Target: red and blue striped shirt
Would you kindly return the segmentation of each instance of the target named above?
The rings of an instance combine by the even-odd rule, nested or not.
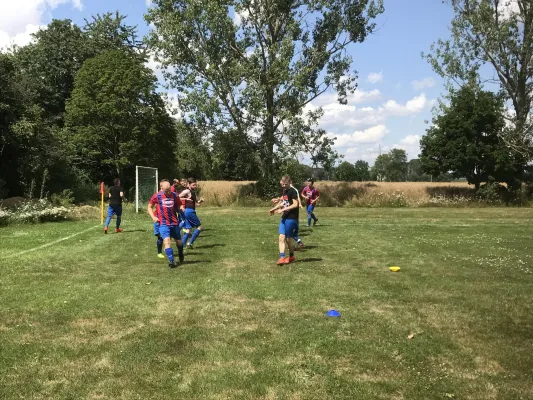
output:
[[[180,200],[175,192],[171,192],[170,195],[166,195],[162,190],[151,197],[149,204],[152,205],[156,205],[156,211],[154,214],[158,217],[160,225],[174,226],[178,226],[178,215],[177,215],[181,203]]]

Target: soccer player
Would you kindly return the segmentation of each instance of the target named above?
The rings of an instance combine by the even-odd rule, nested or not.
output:
[[[184,261],[184,257],[183,246],[178,228],[178,212],[180,203],[179,198],[175,193],[171,191],[171,183],[167,180],[161,181],[161,191],[153,195],[149,202],[147,211],[154,222],[159,222],[159,233],[161,236],[169,262],[169,267],[174,268],[177,266],[174,259],[174,255],[171,246],[171,238],[175,240],[178,249],[179,259],[180,263]],[[154,213],[153,206],[157,206],[157,217]]]
[[[318,219],[313,212],[315,207],[316,203],[320,196],[320,192],[316,188],[314,185],[314,180],[309,178],[308,185],[302,190],[302,198],[306,199],[307,211],[307,227],[310,227],[311,223],[311,220],[313,220],[313,227],[318,221]]]
[[[298,221],[298,226],[296,230],[294,239],[295,239],[297,244],[295,248],[295,252],[301,250],[304,246],[304,244],[302,240],[298,237],[299,229],[299,223]],[[300,198],[300,194],[297,188],[293,186],[291,178],[290,187],[292,188],[296,191],[298,199],[298,204],[300,209],[304,208],[302,204],[302,202]],[[278,197],[280,198],[275,198],[271,199],[272,203],[276,204],[281,201],[283,201],[283,197]]]
[[[166,257],[162,254],[163,241],[162,237],[161,237],[159,228],[160,226],[158,214],[158,209],[157,207],[154,211],[154,216],[158,218],[158,219],[154,224],[154,234],[156,238],[157,253],[157,257],[162,259]],[[162,185],[163,181],[161,181],[160,184],[160,191],[158,192],[162,192]]]
[[[123,190],[120,185],[120,179],[114,179],[114,186],[110,188],[109,193],[109,197],[108,214],[105,223],[104,234],[108,234],[108,227],[113,216],[116,215],[116,226],[115,233],[119,233],[124,230],[120,227],[121,222],[122,210],[122,204],[124,197]]]
[[[192,249],[194,242],[200,234],[203,228],[199,219],[196,213],[196,206],[202,203],[204,199],[197,199],[196,188],[197,190],[197,181],[193,178],[188,178],[188,188],[184,190],[180,193],[179,197],[185,201],[185,206],[184,215],[185,217],[183,242],[185,243],[187,249]],[[191,230],[196,228],[189,243],[187,243]]]
[[[298,195],[296,190],[290,186],[291,181],[289,176],[285,175],[280,179],[280,184],[283,190],[282,200],[273,208],[269,211],[271,216],[275,213],[282,215],[279,227],[279,245],[280,257],[277,263],[279,265],[288,264],[295,261],[294,252],[294,240],[298,228],[299,208]],[[285,256],[286,247],[288,247],[289,253],[289,257]]]

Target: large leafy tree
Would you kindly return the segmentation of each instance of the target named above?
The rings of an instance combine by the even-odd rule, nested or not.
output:
[[[451,25],[451,40],[438,40],[432,47],[432,52],[427,58],[437,73],[450,79],[451,83],[461,86],[466,83],[496,83],[507,101],[511,103],[512,112],[506,116],[510,121],[510,129],[502,130],[502,137],[518,152],[533,157],[532,103],[533,99],[533,2],[529,0],[446,0],[455,12]]]
[[[166,77],[171,85],[180,92],[180,104],[191,120],[208,132],[237,130],[248,137],[250,143],[254,143],[262,161],[262,173],[265,178],[271,177],[274,165],[274,151],[290,145],[291,151],[309,149],[310,139],[321,140],[317,135],[302,135],[299,127],[305,125],[312,126],[320,110],[310,115],[303,115],[304,106],[326,91],[337,90],[340,102],[346,102],[347,93],[355,89],[354,78],[350,73],[351,59],[346,50],[352,43],[364,41],[374,29],[373,19],[383,11],[382,0],[364,0],[220,0],[207,2],[196,0],[154,0],[145,19],[155,27],[149,38],[149,43],[157,58],[167,70]],[[237,23],[231,18],[234,11],[239,18]],[[327,149],[327,142],[321,149]]]
[[[349,181],[349,182],[357,180],[357,171],[354,165],[348,161],[344,161],[339,164],[335,170],[335,176],[336,180],[341,181]]]
[[[67,104],[66,125],[71,134],[71,140],[78,151],[79,156],[77,164],[84,169],[90,171],[92,180],[107,179],[117,176],[126,182],[124,170],[131,170],[135,164],[148,165],[160,168],[162,175],[175,171],[174,159],[175,133],[173,122],[167,112],[162,98],[156,91],[156,79],[151,70],[145,67],[139,59],[119,50],[105,52],[86,62],[76,76],[74,89],[71,98]]]
[[[370,180],[370,171],[368,162],[367,162],[363,160],[357,160],[354,165],[355,169],[355,179],[359,181],[366,181]]]
[[[522,169],[523,159],[517,158],[499,135],[505,125],[503,100],[496,94],[473,87],[465,86],[453,95],[449,106],[442,106],[441,113],[433,119],[433,125],[427,130],[427,134],[421,139],[421,150],[420,159],[424,171],[434,176],[444,173],[451,172],[455,178],[466,177],[469,183],[479,188],[481,183],[489,181],[489,177],[493,177],[497,181],[512,184]]]

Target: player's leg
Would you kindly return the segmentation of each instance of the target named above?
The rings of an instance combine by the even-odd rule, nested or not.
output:
[[[160,234],[159,230],[159,226],[160,226],[159,222],[154,222],[154,236],[156,237],[156,241],[157,253],[158,258],[164,258],[164,256],[162,253],[163,244],[163,240]]]
[[[180,230],[178,226],[176,226],[171,228],[171,236],[175,241],[178,250],[178,254],[180,263],[184,262],[184,254],[183,243],[181,239]]]
[[[280,256],[277,263],[278,265],[282,265],[287,263],[288,262],[288,258],[287,258],[285,253],[286,247],[285,224],[286,220],[281,220],[279,226],[279,252]]]
[[[315,216],[314,212],[315,204],[313,204],[311,210],[311,217],[313,220],[313,227],[318,222],[318,218]]]
[[[295,249],[296,251],[299,250],[304,247],[304,244],[301,239],[300,239],[298,235],[299,233],[299,224],[298,222],[296,229],[295,236],[294,238],[296,242]]]
[[[108,208],[106,221],[105,222],[104,233],[107,234],[109,225],[113,215],[114,215],[114,211],[113,207],[109,205]]]
[[[194,232],[188,245],[192,248],[193,244],[198,237],[201,233],[203,228],[202,227],[201,222],[198,217],[195,211],[188,216],[188,219],[191,223],[193,225],[197,228]]]
[[[172,227],[165,225],[161,225],[160,228],[160,234],[163,240],[163,245],[165,249],[165,253],[167,256],[169,263],[169,267],[171,268],[175,268],[176,266],[173,251],[171,245],[171,229]]]
[[[298,228],[298,221],[296,220],[287,220],[285,226],[287,244],[289,251],[289,257],[288,262],[293,262],[296,260],[294,255],[295,243],[296,243],[295,239],[294,239],[296,235],[295,234]]]
[[[118,233],[123,231],[120,227],[121,222],[122,210],[122,205],[117,205],[115,206],[114,207],[115,213],[117,218],[116,219],[116,227],[115,232]]]
[[[308,205],[307,208],[307,227],[310,227],[311,225],[312,216],[313,210],[313,205]]]

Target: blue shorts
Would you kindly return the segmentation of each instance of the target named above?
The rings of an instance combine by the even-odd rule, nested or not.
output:
[[[307,213],[310,214],[314,211],[315,205],[316,204],[309,204],[311,205],[307,205]]]
[[[160,225],[159,228],[159,233],[162,239],[171,238],[177,240],[181,240],[180,231],[179,233],[179,228],[176,226]]]
[[[288,238],[293,238],[297,237],[298,229],[298,220],[292,219],[283,219],[280,221],[279,230],[279,234],[281,235],[285,235],[287,239]]]
[[[117,217],[121,217],[122,213],[122,205],[113,205],[115,206],[109,205],[108,208],[108,217],[113,217],[111,216],[116,215]]]
[[[154,234],[155,236],[159,236],[160,232],[160,223],[158,222],[154,222]]]
[[[183,210],[182,212],[181,208],[178,213],[179,220],[181,221],[185,221],[185,215]]]
[[[186,229],[190,229],[201,226],[201,223],[194,209],[190,209],[186,208],[184,213],[185,219],[185,223],[184,228]]]

